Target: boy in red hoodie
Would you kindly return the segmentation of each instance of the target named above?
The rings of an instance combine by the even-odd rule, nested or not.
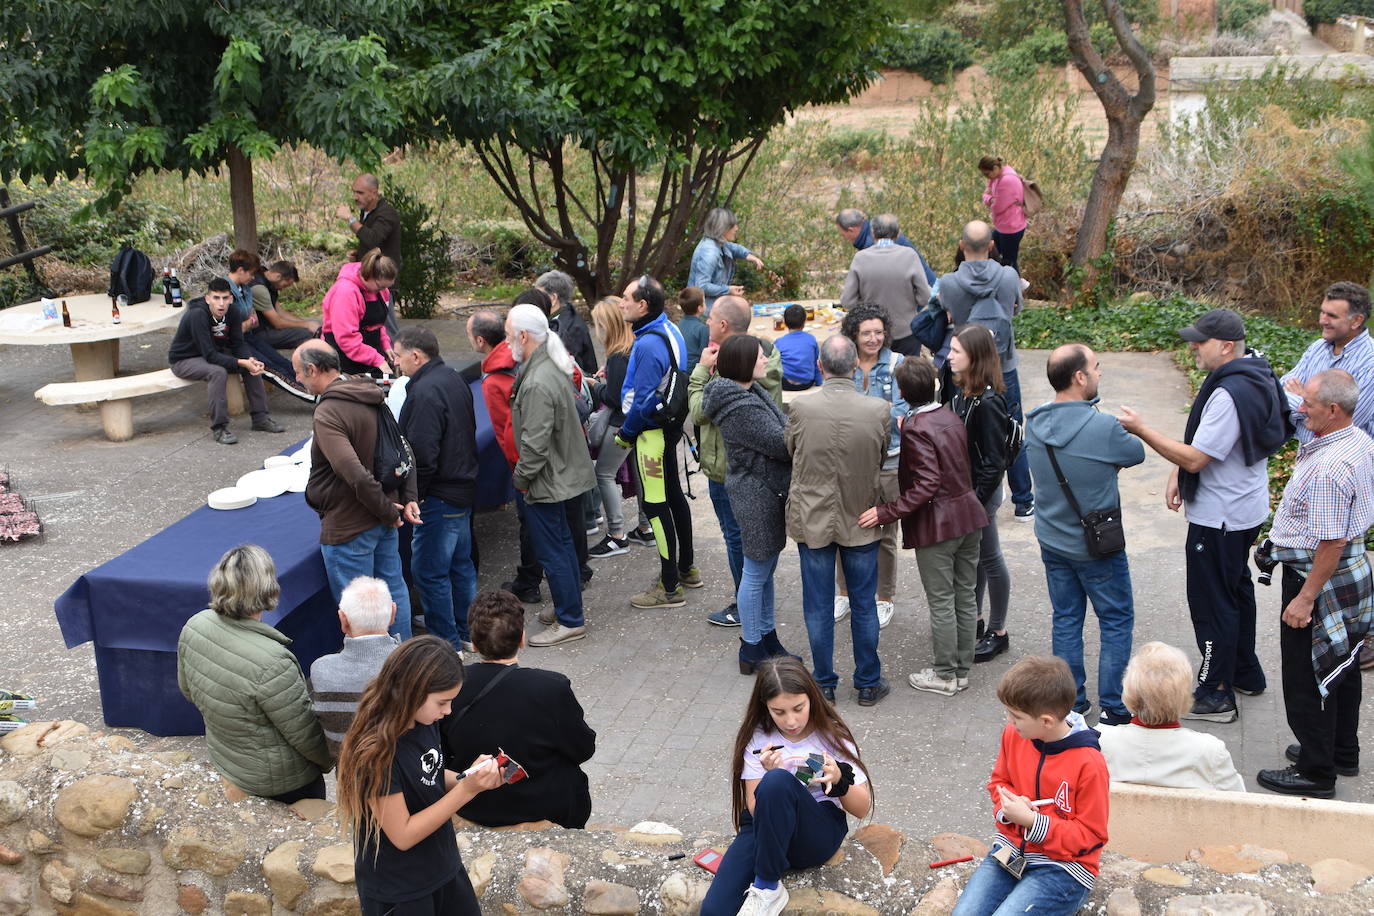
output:
[[[1031,909],[1041,916],[1065,916],[1076,912],[1086,900],[1097,877],[1101,851],[1107,840],[1109,776],[1096,734],[1072,708],[1076,698],[1076,683],[1066,663],[1059,658],[1030,656],[1016,663],[1001,679],[996,694],[1008,713],[997,760],[988,783],[998,829],[989,854],[973,873],[954,910],[954,916],[1021,913]]]

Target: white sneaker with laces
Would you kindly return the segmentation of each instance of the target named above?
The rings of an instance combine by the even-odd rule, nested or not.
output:
[[[778,916],[786,906],[789,901],[789,895],[784,886],[780,884],[776,889],[766,890],[751,883],[747,890],[743,904],[738,911],[737,916]]]
[[[846,618],[850,612],[850,602],[848,596],[836,596],[834,600],[834,621],[838,623]]]
[[[908,679],[911,687],[918,690],[940,694],[946,696],[952,696],[958,691],[957,678],[951,678],[947,680],[940,677],[929,667],[919,672],[911,674]]]
[[[877,614],[880,629],[887,627],[891,623],[895,611],[895,607],[893,601],[886,601],[880,600],[876,602]]]

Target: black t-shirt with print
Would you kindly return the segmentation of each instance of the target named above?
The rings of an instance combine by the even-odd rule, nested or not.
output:
[[[437,830],[404,852],[397,849],[382,832],[379,837],[379,851],[367,837],[356,845],[359,851],[354,858],[358,895],[371,900],[398,903],[426,896],[452,879],[462,868],[452,823],[446,819]],[[409,813],[413,815],[440,800],[445,793],[443,752],[438,727],[416,725],[399,739],[393,763],[388,794],[402,793]]]

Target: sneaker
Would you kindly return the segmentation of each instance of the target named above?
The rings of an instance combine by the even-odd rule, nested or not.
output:
[[[1115,726],[1129,724],[1132,718],[1130,713],[1126,711],[1119,712],[1103,709],[1100,713],[1098,724],[1104,726]]]
[[[969,687],[969,677],[956,677],[956,691],[961,692],[967,690]]]
[[[857,704],[861,706],[870,707],[875,705],[890,694],[891,690],[889,681],[885,678],[880,678],[879,684],[858,689]]]
[[[940,677],[929,667],[919,672],[911,674],[908,679],[910,686],[918,690],[940,694],[946,696],[953,696],[958,690],[957,678],[944,679]]]
[[[697,567],[693,566],[684,571],[679,571],[679,579],[680,585],[687,588],[696,589],[704,587],[704,583]]]
[[[707,622],[722,627],[740,627],[741,623],[738,611],[737,604],[734,603],[721,610],[713,612],[707,615]]]
[[[610,535],[608,535],[597,544],[588,550],[588,559],[602,559],[629,553],[629,541],[623,538],[618,539]]]
[[[821,686],[819,689],[826,701],[833,705],[836,701],[835,687]]]
[[[1233,697],[1228,690],[1209,689],[1205,691],[1201,697],[1196,698],[1189,712],[1184,715],[1183,719],[1229,723],[1238,720],[1238,711]]]
[[[265,380],[272,383],[275,387],[292,396],[312,404],[316,403],[317,398],[307,390],[299,382],[285,376],[279,375],[270,370],[265,370],[260,376]]]
[[[274,420],[269,416],[264,416],[263,418],[253,421],[251,425],[251,430],[270,433],[282,433],[286,432],[286,428]]]
[[[1034,504],[1023,506],[1016,506],[1014,513],[1014,517],[1017,521],[1026,522],[1033,521],[1034,517]]]
[[[844,620],[849,614],[851,609],[848,596],[839,596],[837,595],[834,600],[834,622],[838,623]]]
[[[537,604],[542,602],[542,595],[538,583],[528,587],[519,586],[513,580],[501,584],[500,588],[513,594],[524,604]]]
[[[637,528],[630,531],[626,536],[626,540],[632,543],[644,546],[656,546],[655,538],[652,529],[641,529]]]
[[[635,595],[629,600],[632,607],[645,609],[681,607],[685,605],[685,590],[680,586],[672,592],[666,590],[661,581],[657,581],[646,592]]]
[[[584,534],[587,536],[592,536],[598,534],[600,530],[600,523],[589,525],[585,528]]]
[[[212,434],[215,442],[224,445],[229,445],[238,444],[239,441],[236,435],[227,427],[218,427],[212,429]]]
[[[1079,714],[1086,721],[1094,705],[1089,701],[1085,701],[1081,707],[1076,704],[1073,709],[1073,711]]]
[[[876,602],[877,614],[880,629],[887,627],[892,621],[895,610],[894,602],[879,600]]]
[[[528,639],[528,645],[534,647],[549,647],[586,638],[586,626],[568,627],[556,623],[542,632],[533,636]]]
[[[747,890],[743,903],[736,916],[779,916],[790,901],[786,888],[780,884],[772,890],[766,890],[751,883]]]
[[[556,611],[551,607],[543,607],[537,613],[537,620],[546,626],[552,626],[557,622]]]
[[[999,634],[989,631],[976,646],[974,657],[975,663],[990,661],[1009,648],[1009,634]]]

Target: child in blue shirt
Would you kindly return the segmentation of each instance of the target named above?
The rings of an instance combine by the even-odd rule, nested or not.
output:
[[[819,346],[814,336],[803,330],[807,314],[803,306],[794,304],[788,306],[783,312],[784,322],[789,332],[776,340],[775,344],[780,353],[783,373],[782,388],[788,391],[802,391],[820,384],[822,380],[818,364],[819,356]]]
[[[699,315],[704,303],[704,292],[700,287],[691,286],[681,289],[678,298],[678,304],[683,316],[675,322],[686,343],[687,371],[689,375],[699,361],[701,354],[709,343],[709,329]]]

